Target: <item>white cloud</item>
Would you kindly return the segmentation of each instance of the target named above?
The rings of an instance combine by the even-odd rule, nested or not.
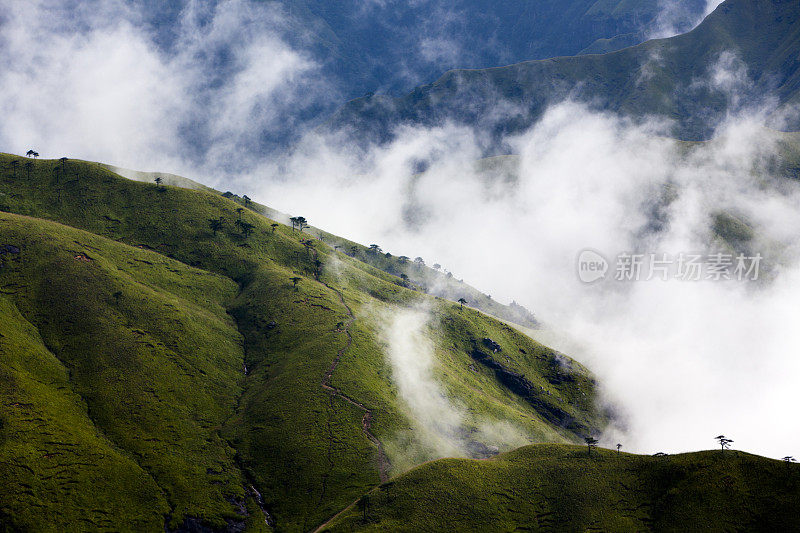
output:
[[[378,242],[385,250],[435,261],[503,300],[516,299],[534,310],[548,327],[539,337],[589,365],[597,373],[605,394],[621,408],[628,430],[621,438],[628,451],[671,452],[713,447],[715,434],[731,435],[743,449],[778,457],[792,452],[800,430],[786,424],[798,399],[793,382],[800,341],[790,324],[800,318],[792,306],[800,294],[800,266],[796,228],[800,226],[800,185],[774,174],[773,162],[780,136],[762,125],[773,103],[767,96],[758,102],[745,98],[718,128],[715,141],[707,143],[679,143],[660,135],[669,124],[658,120],[635,121],[569,101],[551,107],[529,131],[508,141],[520,157],[506,161],[515,179],[478,173],[473,162],[480,153],[480,142],[469,129],[450,124],[434,128],[405,128],[392,144],[356,152],[338,138],[328,139],[317,136],[282,167],[292,179],[253,181],[254,196],[302,214],[314,224],[362,242]],[[714,251],[713,214],[728,212],[748,222],[757,236],[750,245],[768,258],[774,279],[760,283],[658,281],[590,286],[580,283],[575,271],[575,258],[587,246],[609,255],[627,251],[686,253]],[[732,99],[751,86],[733,56],[724,55],[709,72],[708,84]],[[661,227],[652,227],[656,209],[661,209]],[[419,161],[427,170],[419,175]]]
[[[646,35],[648,39],[654,39],[671,37],[675,35],[689,31],[697,26],[711,13],[721,4],[723,0],[706,0],[704,8],[700,13],[696,13],[688,9],[686,5],[687,0],[659,0],[660,10],[648,29],[646,29]]]
[[[211,180],[231,168],[239,170],[257,154],[267,132],[284,129],[293,117],[326,93],[325,84],[313,79],[316,66],[304,53],[293,49],[280,38],[286,27],[285,15],[272,4],[230,0],[214,4],[186,3],[174,45],[164,50],[143,21],[141,13],[126,3],[94,1],[67,6],[51,0],[27,2],[22,10],[17,2],[4,1],[6,18],[0,27],[0,55],[5,63],[0,75],[0,108],[4,116],[0,126],[0,142],[8,151],[23,152],[33,146],[45,157],[63,155],[109,162],[121,166],[185,173]]]

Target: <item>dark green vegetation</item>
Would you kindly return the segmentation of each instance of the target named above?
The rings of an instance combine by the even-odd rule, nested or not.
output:
[[[399,98],[378,95],[351,101],[329,122],[332,127],[346,126],[355,128],[361,137],[388,139],[399,124],[435,125],[450,120],[469,125],[482,132],[494,132],[496,139],[529,128],[550,105],[571,98],[592,103],[595,107],[634,117],[658,116],[675,121],[672,136],[692,140],[708,138],[728,111],[737,111],[743,106],[765,104],[764,95],[775,96],[780,107],[798,103],[800,99],[800,8],[795,0],[727,0],[699,26],[689,33],[666,39],[650,41],[612,53],[530,61],[500,68],[450,71],[434,83],[422,86]],[[712,80],[714,67],[725,52],[733,53],[718,64],[735,79],[745,72],[751,83],[743,81],[732,87],[733,95],[700,80]],[[514,113],[497,118],[498,99],[515,109]],[[787,126],[797,130],[796,120]]]
[[[214,192],[128,180],[101,165],[73,160],[31,160],[2,154],[0,162],[0,431],[0,529],[21,530],[109,529],[139,531],[186,530],[201,524],[222,530],[265,530],[268,522],[283,531],[309,530],[319,526],[387,477],[437,455],[421,438],[421,425],[411,417],[393,379],[377,317],[422,304],[431,309],[427,332],[436,354],[435,376],[444,391],[468,412],[459,430],[476,451],[517,444],[494,440],[478,431],[488,421],[515,428],[524,441],[579,442],[586,433],[597,434],[605,421],[594,405],[595,384],[584,368],[478,311],[404,287],[401,279],[338,251],[319,239],[303,245],[307,232],[294,231]],[[223,224],[214,231],[209,221],[221,220]]]
[[[657,457],[633,455],[600,449],[588,456],[586,447],[559,445],[535,445],[518,449],[485,461],[445,459],[422,465],[375,489],[329,524],[325,531],[695,531],[796,531],[800,522],[797,509],[800,504],[800,466],[735,451],[711,451]]]

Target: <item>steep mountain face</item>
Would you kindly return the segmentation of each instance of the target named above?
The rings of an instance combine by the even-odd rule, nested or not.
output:
[[[403,92],[436,78],[451,68],[486,68],[534,59],[576,54],[590,46],[609,48],[642,42],[647,32],[652,29],[665,5],[659,0],[632,1],[627,0],[549,0],[530,2],[507,0],[425,0],[413,2],[394,0],[375,2],[339,2],[335,4],[321,0],[280,0],[272,4],[282,21],[282,38],[299,50],[306,51],[323,66],[325,76],[346,100],[372,92]],[[163,47],[169,48],[182,14],[177,3],[150,2],[143,16],[149,20]],[[705,0],[677,0],[672,6],[684,16],[676,22],[676,30],[684,30],[701,15],[705,6]],[[211,2],[204,9],[211,9],[222,2]]]
[[[71,160],[48,161],[0,156],[0,416],[0,530],[116,529],[133,531],[258,530],[306,531],[320,525],[377,484],[421,462],[447,454],[482,458],[527,442],[574,442],[600,431],[607,419],[595,404],[596,386],[587,369],[478,311],[407,288],[399,278],[338,251],[307,231],[294,231],[214,192],[128,181],[100,165]],[[403,357],[428,353],[431,374],[416,373],[415,360]],[[430,421],[416,407],[418,393],[433,401]]]
[[[431,125],[450,120],[493,133],[497,143],[504,135],[524,130],[537,120],[550,104],[570,98],[591,102],[595,107],[637,117],[656,116],[674,121],[671,134],[681,139],[694,140],[707,138],[727,113],[751,105],[770,104],[774,110],[796,102],[800,94],[800,7],[791,0],[726,0],[692,32],[667,39],[655,40],[608,54],[558,58],[526,62],[506,67],[480,70],[455,70],[447,73],[433,84],[421,86],[403,97],[373,96],[352,101],[342,108],[329,123],[331,128],[352,127],[361,135],[390,140],[394,128],[402,124]],[[764,95],[774,96],[777,102],[765,102]],[[790,121],[788,128],[798,126]],[[499,109],[514,109],[504,113]]]
[[[533,2],[475,0],[404,2],[400,1],[339,3],[335,6],[323,0],[297,0],[282,2],[286,9],[319,37],[313,48],[317,57],[322,58],[334,78],[344,80],[344,96],[350,98],[376,91],[391,92],[404,91],[437,77],[450,68],[485,68],[527,60],[576,54],[599,40],[625,35],[632,44],[642,42],[663,7],[659,1],[634,2],[615,0],[549,0]],[[688,21],[696,19],[705,6],[705,1],[683,0],[677,3]]]

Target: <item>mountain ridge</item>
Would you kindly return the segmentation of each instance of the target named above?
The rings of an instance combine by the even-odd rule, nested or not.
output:
[[[486,69],[461,69],[449,71],[432,84],[421,86],[403,97],[372,96],[349,101],[327,123],[325,128],[353,130],[363,136],[389,141],[398,125],[431,126],[450,121],[492,133],[495,143],[501,143],[504,136],[521,132],[535,123],[548,106],[568,98],[591,102],[593,107],[635,117],[663,117],[675,122],[670,134],[682,140],[707,140],[725,114],[744,104],[763,104],[758,94],[776,94],[780,108],[798,102],[800,83],[800,31],[795,23],[800,15],[797,5],[789,0],[726,0],[697,27],[688,33],[665,39],[658,39],[606,54],[557,57]],[[721,55],[734,50],[753,86],[734,87],[740,94],[735,105],[723,90],[692,81],[706,79]],[[494,111],[498,100],[517,111],[497,119]],[[791,129],[799,126],[791,121],[787,126]]]
[[[379,448],[385,448],[390,476],[438,455],[426,436],[430,431],[410,410],[389,363],[378,317],[427,306],[429,323],[417,334],[430,339],[436,381],[447,398],[469,407],[459,424],[437,438],[454,439],[450,455],[492,454],[511,445],[503,435],[493,436],[481,429],[488,421],[505,422],[532,441],[576,442],[584,432],[599,433],[608,416],[595,406],[596,384],[585,368],[477,311],[403,287],[399,279],[215,193],[127,180],[96,164],[70,160],[36,160],[0,155],[0,310],[3,324],[21,324],[13,330],[4,326],[0,340],[0,404],[14,406],[0,415],[0,470],[9,482],[0,488],[2,527],[44,529],[83,523],[125,530],[190,530],[201,526],[221,531],[258,530],[273,526],[292,532],[318,526],[383,479]],[[488,338],[503,350],[493,356],[534,386],[536,403],[506,387],[491,368],[474,365],[470,352]],[[536,408],[569,414],[571,426],[554,424]],[[26,377],[45,363],[58,371],[60,378]],[[89,472],[107,481],[107,491],[91,491]],[[227,221],[216,231],[208,223],[221,217]]]

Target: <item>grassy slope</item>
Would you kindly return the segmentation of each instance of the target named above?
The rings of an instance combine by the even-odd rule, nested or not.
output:
[[[231,448],[219,437],[219,430],[233,408],[241,387],[242,339],[222,304],[237,294],[235,284],[228,279],[189,267],[161,255],[120,244],[58,224],[3,213],[0,217],[0,239],[20,249],[18,254],[5,254],[0,275],[6,305],[30,330],[34,324],[39,356],[60,367],[62,384],[82,400],[67,407],[91,418],[99,440],[121,449],[139,467],[135,473],[164,489],[155,512],[169,504],[171,514],[207,517],[218,526],[223,524],[219,517],[235,516],[226,498],[243,499],[243,490]],[[53,462],[80,480],[90,472],[67,468],[71,461],[59,462],[59,453],[64,445],[56,439],[46,453],[56,454]],[[24,373],[35,367],[29,364],[16,367],[15,374]],[[31,469],[40,466],[33,457],[26,463]],[[15,349],[3,350],[3,354],[16,355]],[[44,399],[32,396],[34,406]],[[37,494],[41,501],[49,502],[42,494]]]
[[[381,278],[435,296],[457,301],[460,297],[466,299],[469,306],[488,314],[530,328],[535,328],[539,326],[533,314],[515,302],[509,305],[498,302],[460,279],[453,277],[451,273],[424,265],[417,264],[409,259],[402,259],[389,253],[376,253],[367,246],[330,233],[311,225],[306,232],[347,255],[389,274]],[[166,174],[125,171],[125,177],[152,183],[155,176],[162,176],[165,184],[217,192],[215,190],[183,177]],[[238,203],[273,220],[289,223],[289,215],[255,202],[247,201],[242,197],[226,191],[229,198]],[[405,282],[398,278],[405,273],[409,279]]]
[[[0,488],[0,525],[6,530],[64,531],[70,526],[80,528],[108,528],[124,526],[133,530],[154,530],[163,526],[163,516],[168,510],[165,496],[151,477],[138,466],[134,459],[116,447],[92,422],[80,397],[71,390],[67,369],[46,347],[37,330],[25,320],[10,300],[3,295],[0,299],[0,314],[3,324],[0,340],[0,395],[3,407],[0,413],[0,476],[4,481]]]
[[[632,455],[601,449],[588,456],[585,447],[561,445],[533,445],[484,461],[447,459],[425,464],[372,491],[366,498],[369,503],[366,520],[363,507],[353,506],[329,524],[328,531],[540,531],[789,531],[798,529],[797,507],[800,502],[800,467],[736,451],[710,451],[662,457]]]
[[[271,221],[246,209],[240,216],[256,228],[247,240],[234,229],[238,204],[212,193],[128,181],[97,164],[74,161],[31,161],[13,156],[0,156],[0,210],[56,221],[90,232],[6,213],[0,222],[0,244],[20,247],[20,254],[5,254],[0,278],[5,296],[3,318],[15,316],[39,341],[29,347],[61,372],[60,403],[36,408],[81,418],[84,429],[60,429],[89,441],[87,447],[114,449],[98,467],[110,484],[118,480],[113,469],[127,469],[125,476],[140,478],[152,498],[111,499],[104,504],[117,528],[120,517],[137,516],[151,524],[165,519],[174,528],[192,516],[214,526],[243,519],[240,507],[247,506],[251,528],[264,524],[249,487],[255,484],[281,530],[309,529],[330,517],[380,481],[376,449],[362,430],[363,410],[322,388],[322,378],[348,337],[339,323],[348,323],[349,307],[357,318],[349,329],[353,338],[330,383],[371,410],[373,435],[389,443],[398,434],[409,435],[418,461],[431,456],[420,444],[391,379],[374,324],[366,318],[375,309],[394,309],[425,300],[433,309],[434,323],[447,326],[432,330],[439,366],[436,370],[446,389],[474,414],[467,424],[492,414],[524,428],[532,438],[568,443],[579,435],[547,422],[530,404],[519,399],[482,366],[471,372],[468,350],[486,335],[496,340],[511,358],[504,362],[541,388],[549,403],[572,414],[589,432],[602,422],[593,405],[594,385],[584,370],[575,363],[571,382],[551,379],[556,354],[489,317],[399,286],[395,277],[315,242],[316,254],[324,266],[320,284],[311,275],[313,256],[298,242],[301,235],[282,225],[272,232]],[[65,521],[94,518],[89,509],[103,510],[101,497],[84,506],[69,493],[39,489],[0,499],[0,523],[35,527],[34,517],[20,511],[38,502],[51,508],[73,509]],[[2,462],[23,461],[9,432],[13,422],[4,422],[0,447]],[[61,474],[67,483],[87,483],[83,469],[65,466]],[[49,454],[56,446],[35,433],[26,437]],[[206,222],[223,215],[227,225],[214,237]],[[14,480],[31,485],[40,478],[18,468]],[[1,361],[6,372],[18,354],[9,348]],[[42,465],[34,453],[22,462],[35,471]],[[31,369],[17,366],[13,379],[20,382]],[[288,279],[296,274],[304,278],[295,290]],[[389,473],[396,474],[406,465],[398,460]],[[1,402],[20,403],[10,392]]]

